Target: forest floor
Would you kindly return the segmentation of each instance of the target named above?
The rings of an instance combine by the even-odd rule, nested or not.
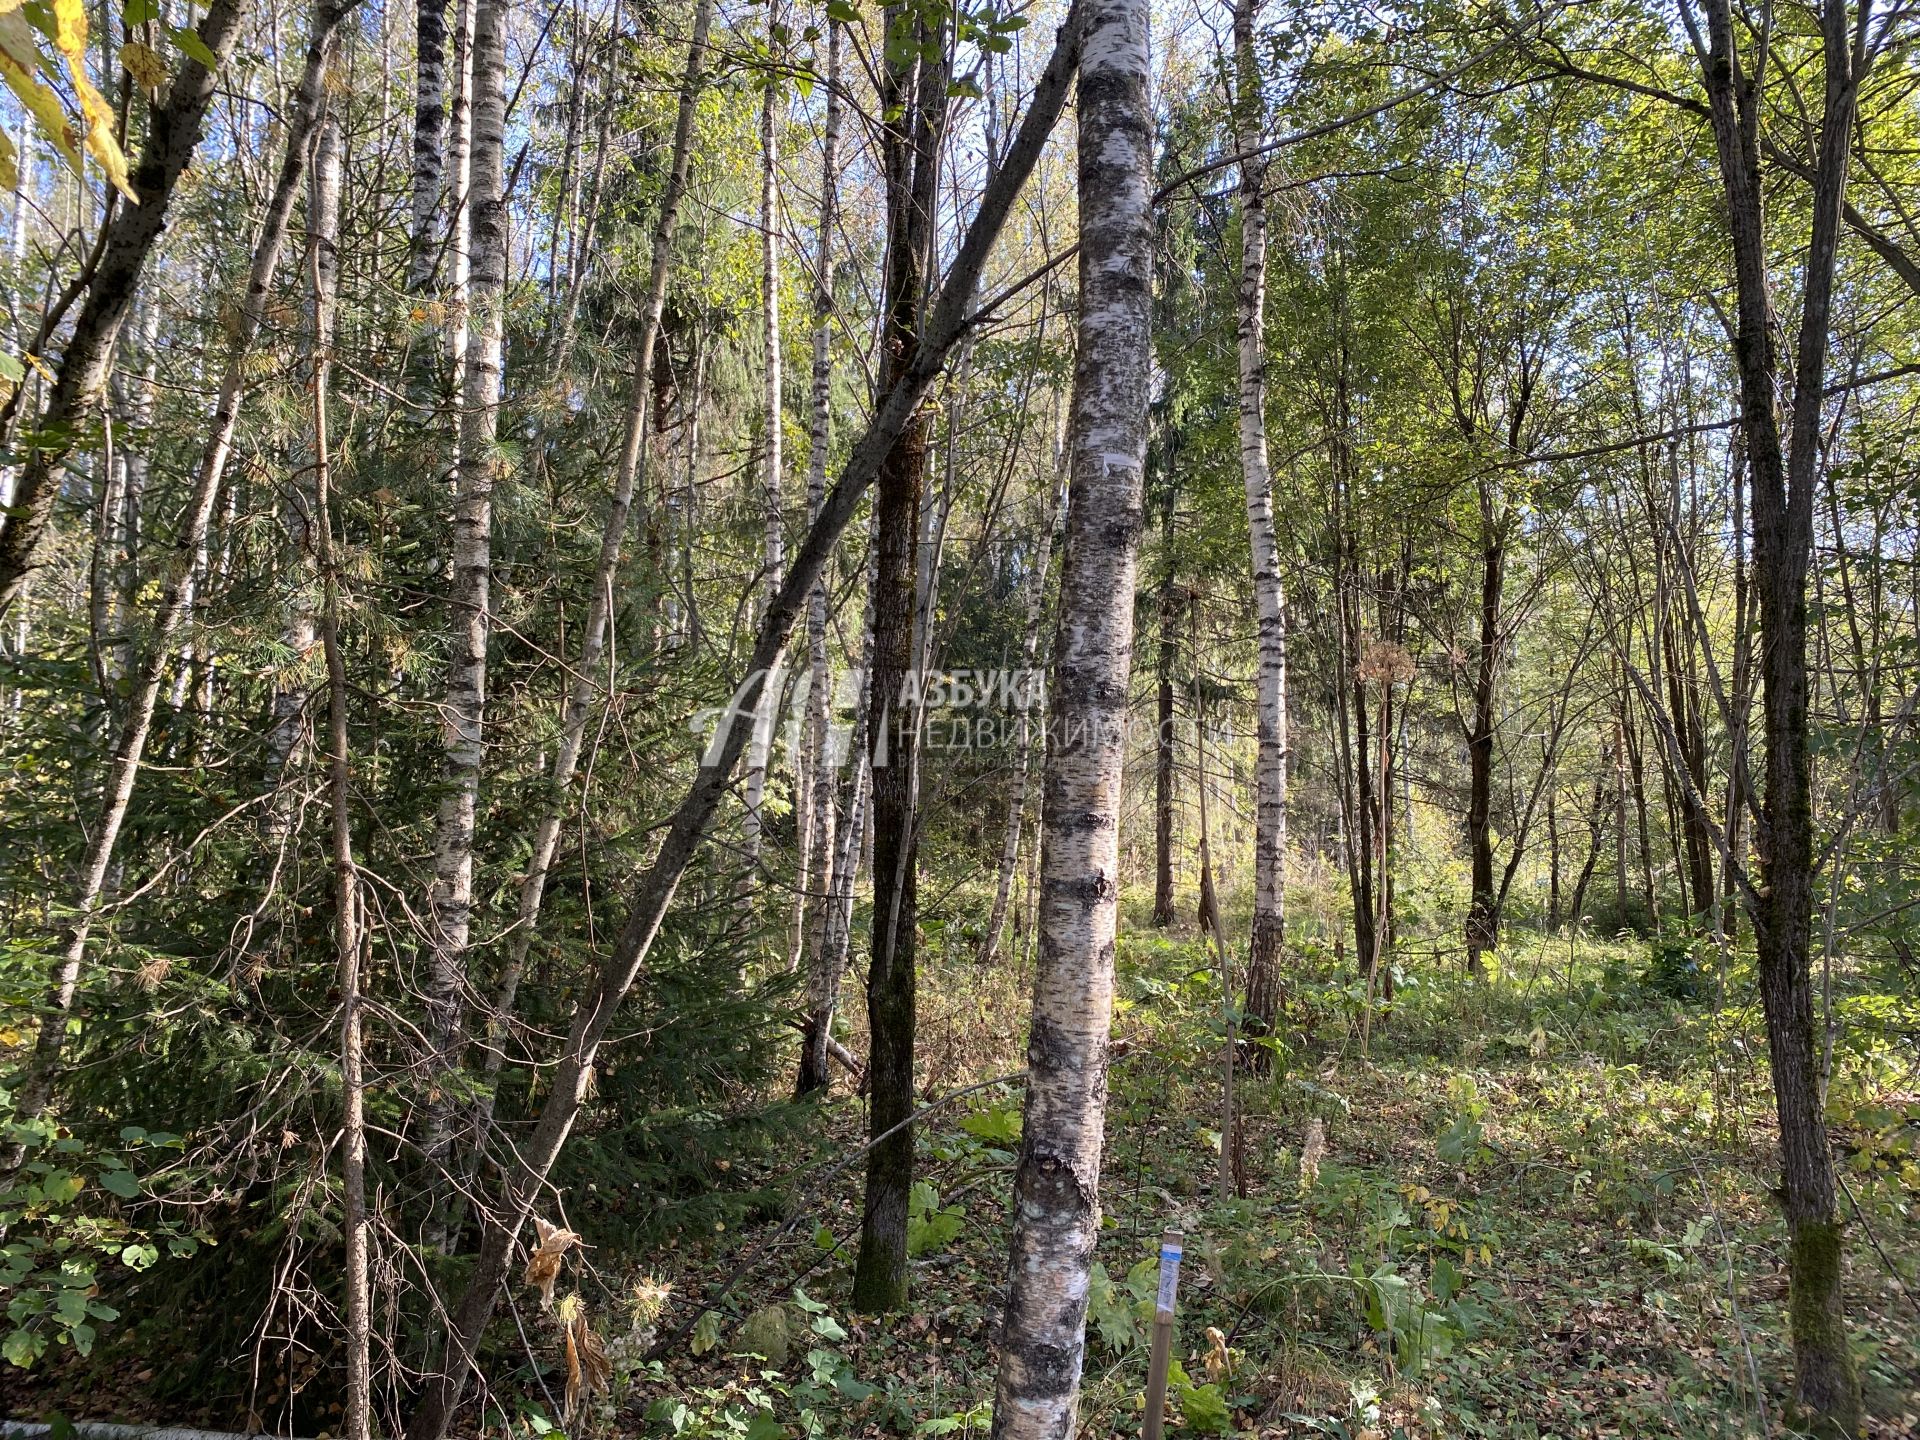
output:
[[[1103,1203],[1107,1227],[1094,1287],[1081,1435],[1138,1435],[1158,1240],[1164,1227],[1186,1232],[1170,1433],[1366,1438],[1789,1435],[1783,1230],[1768,1188],[1777,1162],[1758,1011],[1713,1004],[1715,978],[1641,940],[1607,945],[1521,936],[1486,983],[1415,966],[1360,1055],[1357,986],[1323,976],[1292,987],[1293,1042],[1265,1080],[1242,1074],[1241,1197],[1219,1198],[1220,1037],[1218,980],[1201,943],[1135,926],[1123,939]],[[1018,1109],[1017,1088],[980,1090],[930,1115],[921,1132],[912,1309],[882,1321],[848,1313],[851,1247],[858,1228],[859,1164],[818,1192],[795,1186],[786,1248],[761,1249],[771,1226],[687,1243],[661,1274],[680,1300],[659,1322],[669,1332],[706,1317],[660,1361],[634,1371],[615,1429],[650,1435],[986,1436]],[[1867,1040],[1842,1050],[1834,1101],[1850,1189],[1848,1306],[1875,1437],[1920,1436],[1920,1171],[1913,1164],[1920,1105],[1913,1077]],[[929,1099],[1018,1068],[1025,986],[955,965],[923,981],[921,1029]],[[824,1166],[858,1147],[863,1114],[845,1099],[824,1109]],[[1325,1159],[1301,1166],[1314,1120],[1325,1134]],[[715,1287],[752,1253],[754,1266],[719,1299]],[[755,1346],[779,1352],[764,1362],[731,1352]]]
[[[1166,1227],[1186,1233],[1169,1435],[1397,1437],[1738,1437],[1789,1434],[1783,1231],[1769,1190],[1777,1161],[1759,1018],[1747,976],[1702,970],[1697,947],[1514,935],[1485,981],[1458,974],[1456,960],[1409,953],[1398,993],[1361,1050],[1361,989],[1307,938],[1293,944],[1285,1036],[1266,1076],[1240,1071],[1240,1193],[1222,1198],[1218,1163],[1223,1045],[1218,974],[1202,941],[1134,923],[1122,934],[1100,1245],[1082,1407],[1082,1437],[1138,1436],[1158,1239]],[[557,1440],[568,1367],[561,1317],[581,1302],[606,1342],[614,1381],[568,1436],[759,1439],[987,1435],[1019,1107],[1027,986],[1018,961],[982,970],[964,938],[929,930],[920,1006],[922,1096],[934,1107],[919,1128],[911,1309],[881,1320],[849,1310],[866,1116],[857,1097],[794,1107],[754,1145],[689,1162],[679,1189],[647,1197],[643,1246],[612,1237],[617,1208],[576,1186],[567,1209],[592,1246],[573,1253],[555,1312],[516,1306],[533,1358],[495,1357],[486,1436]],[[1876,1440],[1920,1436],[1920,1095],[1914,1075],[1915,1000],[1853,993],[1842,983],[1832,1111],[1847,1183],[1848,1309]],[[142,1371],[103,1352],[43,1368],[7,1411],[219,1425],[274,1423],[268,1410],[150,1404],[155,1355]]]

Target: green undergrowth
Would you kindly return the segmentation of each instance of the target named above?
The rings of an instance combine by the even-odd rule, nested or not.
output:
[[[1411,957],[1360,1054],[1362,987],[1309,941],[1291,954],[1286,1025],[1239,1072],[1241,1196],[1220,1197],[1222,1004],[1209,952],[1195,937],[1132,926],[1122,936],[1104,1191],[1105,1230],[1091,1292],[1082,1435],[1139,1434],[1157,1240],[1167,1226],[1187,1233],[1169,1434],[1397,1436],[1752,1436],[1789,1430],[1785,1231],[1770,1195],[1775,1155],[1763,1036],[1749,978],[1685,937],[1648,940],[1519,935],[1479,981]],[[914,1306],[902,1317],[858,1317],[846,1304],[858,1199],[856,1165],[820,1193],[794,1182],[791,1232],[722,1297],[715,1285],[764,1234],[684,1236],[648,1272],[675,1292],[648,1339],[700,1320],[658,1360],[627,1368],[600,1421],[668,1436],[986,1435],[989,1421],[1010,1183],[1021,1121],[1017,1086],[999,1086],[937,1112],[922,1129],[913,1216]],[[1848,1183],[1848,1309],[1876,1437],[1915,1434],[1920,1320],[1910,1300],[1920,1261],[1911,1003],[1842,988],[1842,1005],[1873,1019],[1838,1044],[1831,1110]],[[823,1160],[858,1142],[859,1105],[845,1099],[823,1109],[816,1141]],[[1009,1043],[942,1081],[951,1086],[1019,1067]],[[999,985],[999,1034],[1017,1036],[1025,985]]]

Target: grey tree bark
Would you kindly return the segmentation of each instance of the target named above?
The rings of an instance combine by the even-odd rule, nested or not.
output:
[[[1780,1135],[1782,1170],[1780,1197],[1789,1232],[1789,1324],[1795,1359],[1795,1401],[1825,1425],[1851,1435],[1858,1431],[1862,1401],[1844,1314],[1844,1260],[1835,1175],[1822,1100],[1810,968],[1815,855],[1808,712],[1807,595],[1831,306],[1857,96],[1871,57],[1867,47],[1872,0],[1863,0],[1851,19],[1845,0],[1824,0],[1819,9],[1824,87],[1812,184],[1811,226],[1802,267],[1796,363],[1789,390],[1784,377],[1768,252],[1760,136],[1762,60],[1744,52],[1730,0],[1704,0],[1706,36],[1701,35],[1691,6],[1682,9],[1702,67],[1725,196],[1736,283],[1734,353],[1740,379],[1741,425],[1750,470],[1762,725],[1766,743],[1763,812],[1757,834],[1761,878],[1750,895]],[[1777,398],[1791,393],[1790,432],[1783,446]]]
[[[1080,316],[1071,426],[1073,459],[1051,695],[1055,731],[1045,775],[1040,916],[1023,1138],[1015,1180],[1009,1288],[993,1417],[993,1440],[1068,1440],[1075,1434],[1090,1269],[1100,1229],[1099,1197],[1119,883],[1118,842],[1149,389],[1151,258],[1150,6],[1143,0],[1095,0],[1087,5],[1079,87]]]

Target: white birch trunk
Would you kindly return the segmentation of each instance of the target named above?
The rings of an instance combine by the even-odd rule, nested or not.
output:
[[[313,418],[312,552],[324,596],[313,623],[321,638],[327,672],[329,787],[335,915],[336,977],[341,998],[340,1041],[343,1111],[341,1148],[346,1351],[345,1440],[368,1440],[371,1433],[371,1329],[361,977],[361,951],[357,873],[351,841],[346,672],[339,640],[339,585],[332,540],[330,448],[327,402],[338,277],[338,231],[341,183],[341,139],[338,125],[329,118],[316,140],[309,204],[312,351],[310,360]]]
[[[1247,985],[1247,1010],[1255,1025],[1269,1030],[1276,1020],[1278,971],[1284,934],[1284,869],[1287,789],[1286,632],[1265,415],[1267,358],[1264,333],[1267,271],[1268,224],[1263,190],[1268,168],[1266,158],[1254,155],[1264,138],[1264,106],[1254,41],[1254,19],[1260,0],[1237,0],[1234,17],[1236,72],[1235,129],[1242,156],[1239,187],[1242,234],[1242,266],[1238,297],[1239,444],[1248,519],[1258,634],[1254,872],[1254,905]]]
[[[408,289],[416,293],[427,290],[440,260],[439,220],[445,187],[446,103],[446,0],[416,0],[416,35],[417,43]]]
[[[472,920],[474,844],[479,784],[483,766],[488,646],[490,637],[492,496],[499,473],[497,434],[502,387],[504,294],[506,278],[507,216],[504,194],[505,32],[508,0],[474,0],[469,64],[472,72],[471,137],[465,205],[471,242],[466,305],[456,331],[463,360],[460,374],[452,548],[450,651],[442,706],[445,792],[436,820],[435,873],[430,898],[428,1037],[434,1048],[425,1149],[430,1166],[444,1163],[451,1136],[449,1123],[454,1099],[448,1088],[457,1069],[466,1029],[466,957]]]
[[[778,592],[785,568],[785,536],[782,509],[782,375],[780,336],[778,147],[783,92],[771,75],[764,90],[761,118],[761,178],[760,219],[762,244],[764,431],[761,479],[764,522],[763,581],[768,604]],[[764,826],[763,808],[776,706],[763,703],[756,712],[747,761],[743,842],[749,891],[754,887]],[[767,19],[769,50],[777,54],[781,48],[777,31],[783,13],[779,0],[770,0]]]
[[[1022,1149],[1015,1179],[1010,1274],[992,1431],[995,1440],[1069,1440],[1075,1434],[1090,1270],[1100,1230],[1099,1198],[1119,885],[1119,829],[1149,390],[1151,263],[1149,45],[1148,0],[1095,0],[1087,7],[1079,79],[1080,314],[1070,437],[1073,458],[1050,700],[1056,734],[1046,764],[1039,929]]]

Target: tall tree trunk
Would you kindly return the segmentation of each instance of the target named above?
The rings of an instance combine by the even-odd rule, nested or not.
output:
[[[148,136],[130,181],[142,203],[117,202],[111,212],[81,309],[64,348],[50,396],[34,428],[34,438],[5,516],[0,517],[0,615],[18,599],[31,572],[59,490],[59,473],[97,407],[110,375],[118,333],[136,298],[146,261],[163,233],[177,184],[200,141],[204,119],[216,89],[215,72],[224,68],[247,12],[248,0],[214,0],[197,29],[198,39],[216,62],[212,70],[191,58],[183,59],[162,104],[150,112]],[[0,417],[9,431],[25,388],[17,390]],[[330,13],[329,35],[346,6]]]
[[[1468,739],[1470,792],[1467,826],[1471,861],[1471,900],[1465,927],[1468,971],[1482,974],[1482,954],[1498,945],[1500,917],[1494,870],[1491,812],[1495,731],[1495,703],[1502,645],[1500,627],[1506,556],[1506,515],[1493,513],[1483,484],[1481,511],[1482,532],[1479,637],[1473,686],[1473,705]]]
[[[1242,252],[1238,297],[1238,439],[1250,537],[1252,577],[1258,629],[1253,908],[1245,1006],[1249,1033],[1256,1037],[1273,1031],[1278,1016],[1284,919],[1287,778],[1286,649],[1285,599],[1280,571],[1266,425],[1266,348],[1267,220],[1264,191],[1268,165],[1257,153],[1264,137],[1264,103],[1253,28],[1260,0],[1236,0],[1233,22],[1235,53],[1235,129],[1242,156],[1239,183]],[[1271,1052],[1256,1048],[1257,1063],[1263,1068]]]
[[[420,1395],[406,1427],[406,1440],[441,1440],[460,1403],[482,1335],[494,1312],[516,1243],[583,1106],[600,1045],[644,965],[672,900],[745,751],[749,726],[727,725],[665,825],[655,857],[634,883],[627,916],[594,982],[575,1004],[548,1081],[544,1104],[521,1146],[504,1166],[503,1193],[488,1211],[481,1244],[461,1295],[450,1308],[438,1361],[423,1378]],[[1077,8],[1070,11],[1005,161],[984,193],[913,354],[898,382],[886,390],[791,564],[775,603],[762,618],[737,696],[742,708],[760,703],[766,677],[787,647],[807,593],[818,580],[856,507],[922,402],[968,322],[968,308],[992,247],[1064,106],[1079,56]]]
[[[436,818],[433,882],[429,898],[428,1040],[432,1047],[423,1153],[433,1175],[443,1176],[450,1148],[458,1071],[467,1023],[467,957],[472,921],[475,825],[483,764],[492,573],[492,499],[502,469],[496,447],[503,372],[507,229],[504,189],[505,63],[507,0],[473,0],[471,139],[465,202],[471,244],[467,302],[457,332],[464,334],[456,437],[449,654],[442,701],[444,794]],[[444,1244],[443,1206],[435,1205],[428,1225],[429,1239]]]
[[[761,238],[763,428],[760,482],[763,525],[763,583],[768,603],[778,593],[785,564],[785,518],[783,510],[783,393],[780,286],[779,142],[785,95],[775,72],[765,77],[760,124],[761,158],[760,218]],[[771,706],[756,723],[747,765],[742,849],[747,866],[743,895],[755,893],[764,826],[763,809],[775,715]],[[769,53],[781,54],[781,0],[769,0],[767,19]]]
[[[445,186],[446,106],[446,0],[416,0],[416,90],[412,163],[411,208],[407,289],[417,294],[428,290],[441,257],[440,217]]]
[[[1176,719],[1175,668],[1178,656],[1178,600],[1170,558],[1159,596],[1159,632],[1156,661],[1155,808],[1155,897],[1151,923],[1157,927],[1173,926],[1176,916],[1173,856],[1176,777],[1174,734]],[[1167,511],[1169,522],[1162,533],[1170,535],[1171,506]]]
[[[346,670],[339,635],[339,575],[334,549],[327,403],[338,277],[337,245],[341,183],[341,139],[338,125],[329,117],[316,138],[308,212],[314,346],[311,374],[313,417],[313,554],[322,589],[318,626],[327,672],[331,854],[334,877],[336,973],[341,1005],[342,1142],[341,1146],[347,1370],[344,1422],[346,1440],[369,1440],[371,1429],[371,1328],[361,976],[361,947],[357,874],[351,832]]]
[[[496,982],[488,1019],[473,1145],[476,1158],[485,1145],[518,988],[538,932],[544,896],[594,706],[611,623],[612,606],[634,495],[643,485],[651,404],[654,397],[656,358],[680,207],[686,190],[694,115],[704,82],[713,0],[697,0],[689,49],[681,80],[670,164],[653,233],[649,277],[629,391],[625,431],[576,658],[565,697],[547,801],[535,831],[531,857],[520,883],[512,948]]]
[[[827,643],[829,596],[824,578],[809,592],[807,616],[809,679],[807,722],[807,849],[813,860],[802,917],[807,991],[796,1096],[825,1091],[830,1084],[828,1044],[839,985],[840,964],[830,946],[839,858],[835,853],[836,788],[831,754],[832,674]],[[833,250],[838,178],[838,147],[841,113],[839,90],[842,34],[839,21],[828,18],[821,186],[816,238],[811,426],[807,489],[807,524],[815,524],[825,497],[828,451],[831,439],[832,327],[835,307]]]
[[[873,922],[868,981],[870,1134],[860,1245],[853,1286],[855,1308],[879,1314],[901,1308],[907,1299],[907,1220],[913,1156],[913,1068],[916,1014],[915,973],[917,918],[917,770],[921,681],[916,671],[921,491],[932,417],[923,410],[911,419],[880,469],[875,502],[877,563],[873,668],[869,705],[873,782]],[[947,92],[948,31],[944,23],[897,6],[889,8],[889,25],[911,24],[919,39],[910,57],[890,61],[882,77],[882,155],[888,214],[884,330],[886,385],[895,385],[912,356],[932,253]]]
[[[1015,1178],[1009,1285],[993,1416],[993,1440],[1067,1440],[1075,1434],[1090,1270],[1101,1227],[1099,1201],[1119,884],[1118,847],[1149,388],[1151,277],[1149,7],[1144,0],[1095,0],[1088,5],[1079,94],[1080,301],[1071,434],[1073,461],[1051,695],[1057,743],[1049,747],[1042,812],[1042,895],[1022,1144]]]
[[[132,796],[182,616],[188,608],[194,568],[223,485],[250,356],[284,248],[290,216],[306,174],[311,139],[322,96],[326,69],[346,7],[322,2],[315,10],[304,75],[288,109],[286,150],[280,173],[257,239],[209,433],[180,530],[164,568],[165,575],[144,658],[132,684],[128,707],[109,765],[97,817],[75,879],[74,918],[63,935],[44,1017],[16,1097],[17,1114],[25,1121],[43,1114],[58,1083],[61,1055],[92,926]],[[203,40],[222,11],[216,7],[202,27]],[[228,46],[232,33],[215,27],[214,38]],[[4,1169],[16,1168],[21,1151],[15,1146]],[[174,89],[180,95],[189,64]]]
[[[1705,0],[1708,35],[1700,50],[1727,208],[1737,294],[1734,352],[1741,383],[1741,422],[1751,474],[1763,726],[1766,742],[1765,789],[1753,914],[1781,1143],[1781,1199],[1789,1234],[1789,1313],[1799,1405],[1849,1435],[1860,1426],[1860,1390],[1846,1331],[1843,1296],[1844,1263],[1834,1170],[1823,1109],[1821,1064],[1815,1041],[1810,960],[1815,859],[1808,721],[1806,580],[1812,561],[1812,521],[1832,292],[1858,86],[1863,78],[1871,0],[1861,3],[1855,37],[1844,0],[1823,0],[1820,11],[1825,86],[1814,175],[1811,229],[1803,266],[1790,435],[1783,451],[1777,406],[1782,380],[1767,244],[1760,148],[1761,86],[1742,61],[1730,0]]]

